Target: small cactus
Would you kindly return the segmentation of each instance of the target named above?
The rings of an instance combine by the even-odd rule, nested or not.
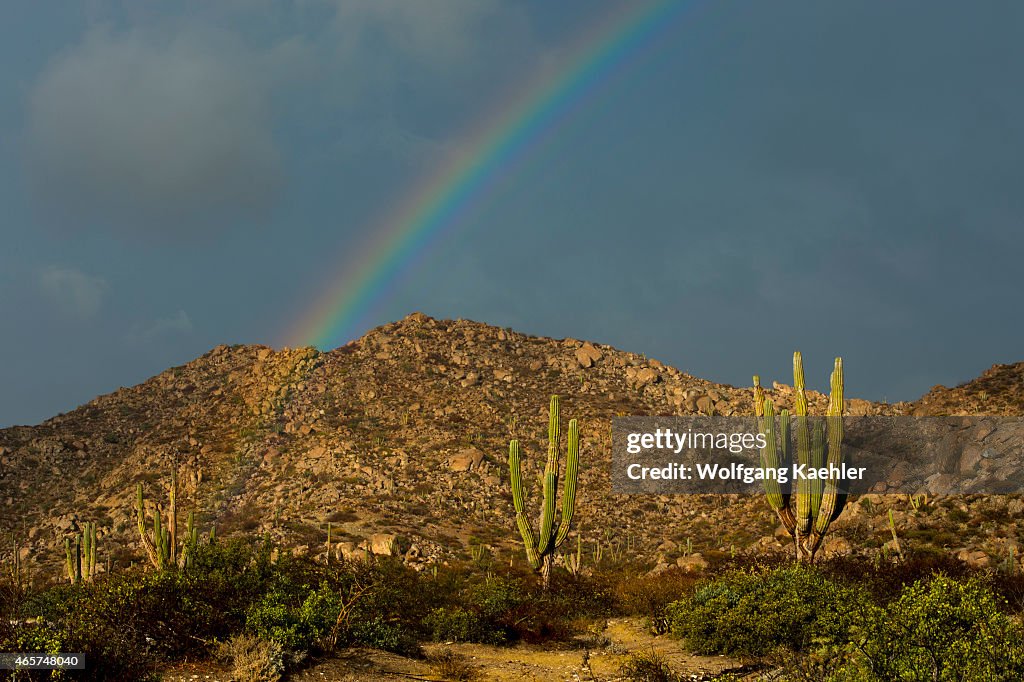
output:
[[[565,556],[566,567],[571,575],[576,576],[581,572],[583,564],[582,558],[583,554],[582,549],[582,538],[578,534],[577,539],[577,547],[575,553],[570,553]]]
[[[888,509],[888,516],[890,528],[893,540],[893,546],[901,562],[905,559],[902,550],[897,533],[896,526],[892,509]]]

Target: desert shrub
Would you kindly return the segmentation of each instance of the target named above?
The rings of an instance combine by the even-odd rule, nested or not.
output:
[[[370,647],[412,656],[420,655],[419,645],[416,638],[407,626],[397,618],[387,618],[384,614],[377,613],[357,619],[352,625],[350,630],[352,641]]]
[[[158,657],[154,645],[157,641],[147,641],[147,623],[145,617],[135,613],[132,607],[134,597],[142,587],[141,575],[135,574],[114,581],[106,581],[85,585],[61,585],[32,596],[24,611],[40,617],[37,622],[15,628],[13,647],[4,650],[11,651],[79,652],[84,654],[88,664],[86,670],[75,672],[75,679],[125,681],[151,679]]]
[[[861,655],[857,668],[868,680],[1024,680],[1024,628],[1002,612],[1004,603],[978,579],[958,580],[939,575],[930,580],[917,582],[905,589],[900,597],[886,606],[867,609],[854,637],[854,643]]]
[[[470,664],[466,662],[465,658],[448,649],[444,649],[428,657],[429,662],[433,665],[438,676],[445,680],[449,680],[453,682],[469,682],[477,678],[477,670]]]
[[[541,589],[538,578],[530,572],[511,569],[498,575],[456,571],[446,576],[442,573],[429,581],[434,584],[434,606],[422,620],[424,635],[436,641],[465,641],[494,644],[502,644],[522,640],[528,642],[565,639],[577,633],[586,619],[610,614],[613,608],[612,585],[605,577],[572,576],[558,571],[553,577],[550,590],[545,592]]]
[[[666,609],[670,603],[684,598],[692,589],[699,577],[694,574],[675,567],[656,575],[643,575],[630,579],[624,576],[616,582],[613,593],[615,604],[619,612],[631,615],[639,615],[649,618],[654,629],[659,634],[664,633],[668,627]]]
[[[11,651],[3,647],[8,643],[13,641],[15,628],[13,622],[20,614],[22,591],[10,580],[0,576],[0,651]]]
[[[231,664],[233,678],[239,682],[276,682],[282,678],[284,671],[284,653],[280,644],[259,638],[249,634],[238,634],[221,644],[217,653],[220,658]]]
[[[500,644],[505,642],[507,637],[503,630],[493,628],[475,611],[457,605],[446,607],[438,607],[431,611],[424,620],[424,624],[433,640],[440,642],[452,641],[457,642],[475,642],[493,644]]]
[[[396,562],[341,563],[328,566],[285,555],[271,562],[269,544],[238,542],[199,546],[188,569],[147,573],[136,571],[103,577],[92,584],[54,586],[32,597],[24,612],[42,617],[42,625],[20,626],[4,638],[13,644],[6,650],[83,651],[98,679],[143,679],[157,662],[203,652],[214,641],[224,641],[242,631],[279,646],[293,663],[301,659],[307,651],[328,649],[332,644],[359,644],[415,653],[416,628],[428,608],[419,592],[417,574]],[[338,614],[348,599],[349,616],[335,632]]]
[[[764,659],[771,668],[782,672],[782,679],[788,682],[868,682],[869,678],[852,663],[857,660],[857,652],[849,642],[818,647],[812,651],[796,652],[782,648],[778,649]]]
[[[290,652],[306,652],[312,645],[313,639],[301,618],[298,605],[290,604],[288,597],[280,592],[272,592],[265,595],[249,608],[246,617],[246,630],[259,639],[273,643]]]
[[[368,562],[357,562],[352,565],[351,572],[342,583],[342,590],[352,602],[346,629],[341,630],[339,644],[355,643],[407,655],[420,655],[418,640],[421,633],[420,624],[433,605],[430,592],[421,588],[422,578],[417,572],[402,563],[401,559],[383,558]],[[353,601],[351,595],[360,595]]]
[[[257,636],[280,644],[294,660],[309,651],[326,651],[336,645],[359,644],[401,653],[418,653],[417,627],[426,607],[417,589],[418,576],[399,562],[388,560],[342,563],[326,567],[302,559],[288,558],[282,560],[269,589],[246,612],[246,629]]]
[[[479,582],[469,583],[455,598],[454,604],[434,608],[423,621],[434,641],[464,641],[494,644],[501,644],[518,638],[516,627],[530,618],[530,613],[522,614],[529,597],[524,582],[514,577],[500,576]]]
[[[639,652],[631,654],[620,667],[620,675],[630,682],[682,682],[683,677],[671,668],[663,656],[653,650],[649,652]]]
[[[906,586],[940,573],[954,578],[965,578],[975,572],[968,565],[945,552],[920,548],[905,550],[903,562],[881,561],[878,557],[852,556],[833,557],[816,565],[827,576],[839,582],[862,584],[877,601],[884,603],[898,597]]]
[[[688,646],[698,653],[710,654],[715,653],[754,657],[763,656],[780,646],[796,651],[807,649],[813,644],[842,642],[850,626],[854,608],[866,598],[859,589],[834,582],[812,567],[793,565],[784,568],[735,571],[699,584],[690,598],[671,603],[666,611],[672,633],[685,639]]]

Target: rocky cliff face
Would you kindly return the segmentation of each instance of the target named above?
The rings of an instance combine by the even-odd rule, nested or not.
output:
[[[538,338],[470,321],[437,320],[415,313],[334,351],[223,345],[181,367],[172,368],[135,387],[121,389],[39,425],[0,430],[0,532],[19,535],[23,554],[38,567],[54,569],[63,561],[63,539],[89,520],[99,525],[101,565],[109,557],[118,565],[144,560],[134,523],[134,490],[141,481],[151,504],[163,502],[173,466],[179,469],[179,511],[195,510],[203,531],[216,523],[219,534],[263,533],[300,552],[323,553],[328,520],[343,551],[401,552],[417,566],[467,553],[471,544],[483,544],[507,560],[518,541],[511,517],[505,460],[510,436],[524,442],[524,479],[535,480],[544,462],[548,395],[561,394],[563,418],[579,418],[582,440],[578,526],[584,540],[655,559],[674,559],[688,542],[704,552],[773,545],[774,520],[760,498],[612,496],[609,482],[610,418],[630,414],[752,414],[752,390],[712,383],[642,356],[575,339]],[[883,405],[852,399],[847,408],[851,414],[907,413],[923,409],[948,409],[987,390],[998,410],[1021,410],[1021,364],[1004,380],[1002,369],[978,389],[961,387],[915,404]],[[792,389],[778,384],[772,393],[777,403],[788,405]],[[811,410],[823,414],[827,397],[811,393]]]

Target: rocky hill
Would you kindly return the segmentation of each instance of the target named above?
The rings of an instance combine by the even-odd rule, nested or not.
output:
[[[913,414],[920,416],[965,414],[986,414],[1010,416],[1024,415],[1024,361],[1008,365],[994,365],[978,377],[954,388],[949,388],[939,385],[934,387],[913,406]]]
[[[100,564],[145,561],[134,520],[135,487],[142,481],[150,505],[164,502],[172,468],[179,469],[179,511],[195,510],[202,530],[216,524],[218,534],[265,534],[297,552],[324,553],[328,521],[341,552],[400,552],[416,567],[468,554],[471,546],[485,545],[493,557],[508,561],[517,548],[505,463],[508,440],[514,435],[524,443],[524,479],[539,477],[545,451],[548,395],[562,395],[562,417],[580,419],[582,441],[578,530],[590,548],[600,543],[606,552],[631,554],[657,562],[686,561],[686,547],[704,553],[776,546],[774,519],[760,498],[612,496],[609,482],[610,418],[630,414],[752,414],[752,389],[712,383],[643,356],[580,340],[533,337],[471,321],[437,320],[415,313],[328,353],[309,348],[276,350],[259,346],[220,346],[188,364],[168,370],[139,385],[121,389],[38,425],[0,430],[0,533],[9,555],[11,533],[18,537],[23,557],[40,572],[60,570],[64,539],[92,520],[99,528]],[[899,414],[996,408],[989,413],[1020,414],[1022,364],[994,369],[962,388],[933,391],[918,403],[886,405],[851,399],[846,406],[850,414]],[[833,550],[842,551],[853,543],[881,546],[888,533],[884,517],[863,505],[854,505],[839,523]],[[1010,507],[999,516],[1012,528],[954,538],[953,549],[997,553],[1008,538],[1014,541],[1024,510]],[[916,524],[925,529],[949,523],[969,503],[959,502]],[[786,406],[792,389],[776,384],[772,397]],[[827,397],[811,392],[811,409],[822,414]]]

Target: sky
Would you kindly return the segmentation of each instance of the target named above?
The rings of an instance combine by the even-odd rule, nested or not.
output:
[[[848,396],[890,401],[915,399],[935,384],[957,385],[996,363],[1022,361],[1024,217],[1024,4],[945,1],[806,2],[695,1],[601,80],[451,228],[394,280],[353,336],[417,310],[439,318],[466,318],[543,336],[587,339],[649,356],[708,379],[748,387],[752,374],[789,383],[792,350],[803,351],[811,388],[825,389],[833,357],[844,356]],[[22,3],[5,8],[0,37],[0,426],[35,423],[185,362],[224,342],[284,346],[331,281],[355,266],[388,211],[469,144],[471,132],[543,70],[557,72],[575,38],[622,9],[623,2],[588,0],[331,0],[140,3],[93,0],[80,3]],[[351,340],[344,334],[319,345],[332,348]]]

